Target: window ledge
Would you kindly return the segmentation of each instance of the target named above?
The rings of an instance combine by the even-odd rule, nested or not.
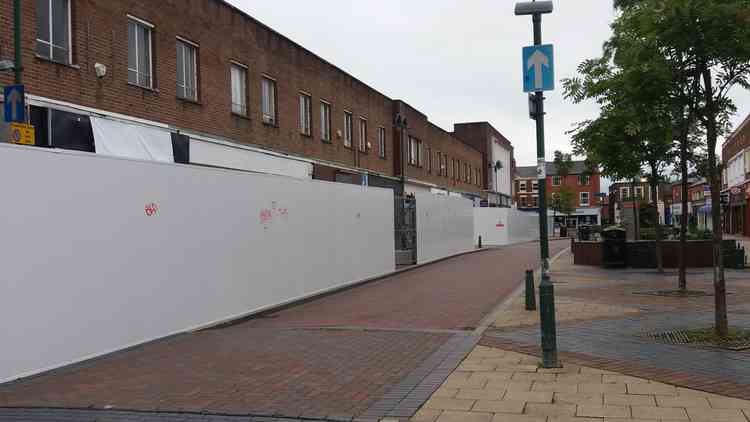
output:
[[[300,132],[300,136],[304,138],[308,138],[311,139],[313,137],[312,134],[308,134]]]
[[[333,144],[332,140],[328,139],[321,138],[321,142],[327,144],[331,144],[331,145]]]
[[[250,117],[247,115],[242,114],[234,112],[230,112],[231,116],[235,118],[244,120],[251,121]]]
[[[279,126],[277,122],[272,122],[264,121],[262,122],[264,126],[269,127],[275,128],[279,128]]]
[[[387,160],[387,157],[385,156],[380,156],[378,157],[382,160]]]
[[[344,148],[352,150],[354,148],[350,145],[348,145],[344,144],[344,146],[343,144]]]
[[[176,97],[176,99],[184,103],[199,106],[203,106],[201,105],[203,104],[196,100],[180,97]]]
[[[37,53],[34,58],[40,61],[49,63],[65,67],[71,68],[73,69],[80,70],[80,66],[76,64],[66,63],[56,61],[44,56],[40,55]]]
[[[136,84],[127,81],[127,85],[131,87],[138,88],[145,91],[155,94],[159,94],[159,90],[155,88],[151,87],[147,87]]]

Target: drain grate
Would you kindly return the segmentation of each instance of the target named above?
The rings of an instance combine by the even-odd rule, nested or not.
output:
[[[632,294],[635,295],[648,295],[653,296],[676,297],[696,297],[713,296],[713,293],[704,291],[694,290],[655,290],[651,291],[633,291]]]
[[[708,340],[703,336],[696,336],[695,331],[687,330],[673,330],[662,332],[652,332],[639,335],[639,337],[667,344],[671,344],[717,348],[725,350],[738,351],[750,350],[750,338],[743,336],[739,338],[721,339],[712,339]]]

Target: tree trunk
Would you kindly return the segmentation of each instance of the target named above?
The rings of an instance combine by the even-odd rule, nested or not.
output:
[[[637,198],[635,192],[635,179],[631,184],[632,188],[631,199],[632,197],[633,213],[634,235],[634,241],[638,241],[640,238],[639,234],[638,213],[638,205]]]
[[[706,111],[705,124],[708,152],[708,164],[709,180],[711,187],[712,209],[712,218],[714,223],[720,221],[720,199],[721,179],[716,164],[717,122],[715,103],[713,95],[711,70],[704,66],[702,70]],[[725,281],[722,248],[723,233],[714,226],[713,233],[714,284],[715,296],[715,325],[716,333],[722,337],[726,337],[728,333],[728,325]]]
[[[652,165],[652,175],[650,183],[652,201],[653,203],[653,215],[655,227],[655,250],[658,273],[664,273],[662,247],[661,236],[662,238],[661,226],[659,220],[659,214],[658,205],[659,201],[658,188],[658,179],[655,175],[657,170]]]
[[[687,244],[687,223],[688,201],[688,133],[687,129],[682,135],[680,142],[680,155],[681,185],[681,204],[680,227],[680,240],[679,280],[679,289],[683,291],[687,290],[686,270],[687,260],[686,254]]]

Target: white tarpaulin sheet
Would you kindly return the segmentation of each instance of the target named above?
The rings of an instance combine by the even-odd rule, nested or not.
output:
[[[171,135],[168,131],[115,121],[98,117],[90,117],[95,141],[96,153],[105,155],[150,161],[174,162]]]
[[[271,174],[286,176],[302,179],[311,179],[312,173],[312,164],[307,162],[275,156],[245,149],[233,147],[191,138],[190,143],[190,163],[199,164]]]

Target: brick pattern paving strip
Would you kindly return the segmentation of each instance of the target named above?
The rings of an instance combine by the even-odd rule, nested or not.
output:
[[[213,330],[183,334],[23,380],[0,385],[0,420],[87,422],[96,420],[118,422],[167,420],[268,422],[276,417],[342,421],[357,418],[372,420],[387,416],[408,418],[425,402],[479,339],[464,329],[473,328],[522,282],[525,269],[538,267],[538,244],[524,244],[462,256],[405,272],[264,316]],[[551,243],[552,254],[569,246],[566,240]]]
[[[539,358],[535,356],[479,345],[466,358],[411,420],[417,422],[478,421],[500,422],[505,421],[577,422],[600,421],[677,421],[750,422],[750,401],[736,399],[661,383],[647,379],[624,375],[616,372],[568,363],[563,368],[547,369],[538,367]]]

